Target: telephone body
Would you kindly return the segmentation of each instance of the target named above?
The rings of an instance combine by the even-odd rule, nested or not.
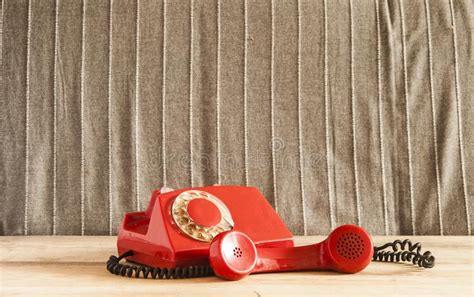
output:
[[[229,186],[210,186],[194,188],[181,189],[163,193],[159,190],[153,192],[147,209],[142,212],[132,212],[126,214],[120,226],[117,243],[119,255],[129,251],[134,253],[126,260],[153,267],[172,268],[200,265],[208,265],[209,247],[214,237],[223,232],[233,230],[247,234],[257,247],[270,248],[289,248],[294,246],[293,236],[263,195],[255,187]]]

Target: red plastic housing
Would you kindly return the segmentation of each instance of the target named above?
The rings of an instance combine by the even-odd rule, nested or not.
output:
[[[181,193],[190,189],[182,189],[162,194],[158,191],[154,191],[146,211],[126,213],[120,227],[117,243],[119,255],[129,250],[133,250],[133,256],[127,258],[127,260],[154,267],[169,267],[199,265],[207,264],[208,260],[210,243],[196,240],[181,232],[171,216],[171,207],[176,197]],[[230,211],[234,224],[234,230],[247,234],[258,247],[294,247],[293,236],[262,194],[255,187],[225,186],[211,186],[191,189],[208,192],[221,200]],[[194,203],[198,206],[193,208],[193,216],[204,223],[214,223],[219,217],[214,208],[202,207],[203,203]]]

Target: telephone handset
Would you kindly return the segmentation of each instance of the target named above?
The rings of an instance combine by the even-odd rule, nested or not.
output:
[[[251,273],[299,270],[332,270],[348,273],[355,273],[365,268],[372,261],[408,261],[421,267],[430,268],[434,266],[434,258],[430,252],[420,253],[421,247],[419,243],[412,245],[410,241],[396,241],[380,247],[374,247],[370,236],[363,228],[353,225],[344,225],[335,229],[324,242],[302,247],[294,247],[293,236],[263,195],[255,187],[229,186],[210,186],[205,187],[174,190],[170,189],[153,192],[147,209],[142,212],[126,213],[119,230],[117,246],[120,257],[111,256],[107,263],[107,269],[113,274],[131,277],[174,278],[200,277],[215,274],[225,279],[234,280],[242,278]],[[134,264],[122,264],[119,260],[124,259]],[[390,247],[394,250],[391,252],[384,250]]]
[[[337,228],[322,242],[306,246],[286,248],[274,248],[256,247],[254,243],[246,234],[236,231],[228,231],[221,234],[212,241],[209,254],[209,260],[214,273],[222,278],[230,280],[238,280],[252,273],[283,271],[322,270],[332,270],[345,273],[355,273],[364,269],[371,261],[373,254],[373,249],[371,237],[364,229],[355,225],[344,225]]]

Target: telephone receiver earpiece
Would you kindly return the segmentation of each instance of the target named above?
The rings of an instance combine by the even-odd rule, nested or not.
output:
[[[209,262],[215,274],[220,277],[229,280],[238,280],[252,273],[257,273],[283,271],[312,270],[332,270],[344,273],[355,273],[364,269],[371,261],[373,254],[373,246],[371,238],[367,231],[357,225],[342,225],[331,232],[329,236],[322,242],[305,246],[286,248],[256,247],[252,240],[244,233],[236,231],[229,231],[221,233],[215,237],[210,246],[209,253]]]

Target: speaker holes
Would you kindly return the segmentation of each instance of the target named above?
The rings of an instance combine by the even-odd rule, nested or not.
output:
[[[360,257],[363,253],[365,249],[365,245],[361,237],[357,234],[352,232],[348,232],[341,235],[338,239],[336,244],[336,248],[339,255],[347,259],[354,260]]]
[[[236,247],[234,247],[233,252],[234,256],[238,258],[242,257],[243,253],[241,249],[242,248]]]

